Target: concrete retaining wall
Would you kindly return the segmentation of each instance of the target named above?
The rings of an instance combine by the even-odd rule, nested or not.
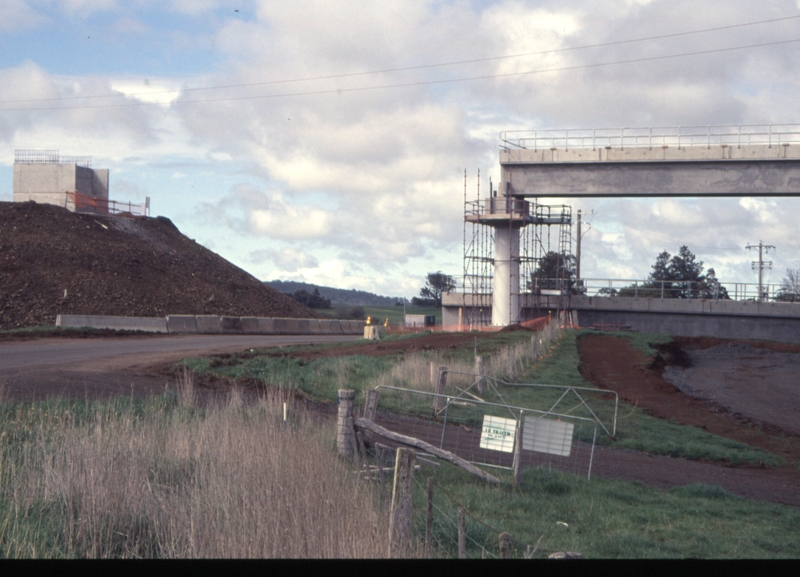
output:
[[[126,330],[165,333],[167,332],[167,318],[131,317],[105,316],[82,315],[57,315],[55,326],[78,328],[86,327],[100,329]]]
[[[222,316],[220,319],[221,328],[223,333],[228,334],[241,334],[245,331],[243,331],[242,319],[239,317]]]
[[[364,321],[317,319],[307,319],[244,317],[204,315],[170,315],[164,318],[73,315],[57,315],[56,326],[71,327],[86,327],[102,329],[129,330],[169,333],[202,334],[253,334],[276,335],[359,335],[363,333]]]
[[[205,334],[215,334],[223,332],[222,328],[221,317],[209,315],[197,315],[196,318],[198,333]]]
[[[197,333],[198,329],[195,315],[170,315],[166,317],[167,323],[167,332],[174,333]]]
[[[578,310],[577,321],[580,326],[587,328],[597,324],[618,324],[627,325],[640,332],[663,333],[675,336],[707,336],[721,338],[755,340],[765,340],[792,343],[800,343],[800,319],[767,317],[722,315],[706,315],[628,311],[604,311]]]

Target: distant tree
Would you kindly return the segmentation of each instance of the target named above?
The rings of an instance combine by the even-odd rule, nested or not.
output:
[[[783,302],[800,302],[800,269],[791,269],[787,268],[786,276],[782,279],[781,287],[776,295],[775,300]]]
[[[366,318],[366,314],[364,308],[360,306],[356,306],[348,309],[344,312],[344,318],[349,319],[358,320],[362,320]]]
[[[426,285],[420,291],[420,296],[427,302],[432,302],[431,306],[441,307],[442,293],[450,291],[456,287],[456,282],[454,278],[439,271],[431,273],[428,273],[426,277]],[[411,303],[414,304],[414,298]],[[418,306],[425,306],[423,305],[415,305]]]
[[[307,307],[312,308],[330,308],[331,304],[331,300],[321,296],[318,289],[315,288],[312,294],[303,289],[296,291],[290,295],[295,300]]]
[[[531,280],[528,287],[533,291],[543,289],[554,290],[559,289],[572,291],[574,285],[576,270],[576,259],[574,255],[560,253],[553,251],[549,251],[540,259],[537,268],[531,275]]]
[[[701,298],[724,299],[729,298],[726,288],[720,284],[716,277],[714,269],[709,269],[708,274],[703,276],[703,261],[699,261],[686,245],[682,245],[679,250],[678,254],[672,256],[666,251],[661,252],[657,257],[650,274],[644,284],[636,289],[628,286],[619,293],[626,295],[637,289],[639,296],[660,296],[663,288],[663,297],[668,298]]]

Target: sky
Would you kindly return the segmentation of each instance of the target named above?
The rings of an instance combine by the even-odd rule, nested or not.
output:
[[[0,4],[0,201],[12,201],[12,169],[15,149],[57,149],[64,155],[92,156],[92,167],[110,169],[110,198],[141,203],[149,195],[152,214],[169,217],[182,232],[262,280],[292,280],[408,298],[418,295],[428,272],[441,271],[457,277],[463,273],[465,171],[469,198],[488,189],[488,179],[499,180],[499,132],[509,130],[626,127],[721,126],[800,123],[800,0],[546,0],[542,1],[328,0],[257,1],[178,0],[3,0]],[[779,284],[789,268],[800,269],[799,198],[687,199],[570,199],[561,201],[583,212],[582,277],[644,279],[661,251],[675,254],[684,243],[724,283],[757,282],[752,262],[758,255],[744,247],[761,242],[776,247],[766,255],[773,267],[764,280]]]

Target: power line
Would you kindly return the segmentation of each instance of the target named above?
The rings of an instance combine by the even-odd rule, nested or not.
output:
[[[508,55],[454,61],[349,73],[258,82],[200,87],[130,93],[124,96],[150,96],[154,95],[258,86],[325,80],[426,69],[535,56],[627,44],[733,29],[796,19],[800,18],[800,14],[786,17],[694,30],[630,39],[531,52]],[[30,99],[0,100],[0,104],[27,102],[39,102],[117,97],[121,94],[110,94]]]
[[[762,43],[657,56],[561,67],[467,77],[391,84],[360,87],[279,93],[245,96],[173,101],[171,104],[207,103],[319,95],[336,94],[411,87],[503,78],[557,72],[591,69],[617,65],[638,63],[734,51],[800,42],[800,38]],[[161,103],[147,102],[128,102],[119,104],[87,105],[77,106],[53,107],[0,108],[0,111],[33,111],[117,108],[161,105]]]
[[[672,238],[665,235],[654,233],[650,230],[646,231],[603,213],[593,211],[593,216],[598,216],[618,223],[624,226],[624,227],[638,232],[640,237],[650,240],[652,243],[654,238],[656,238],[661,241],[675,242]],[[739,250],[739,246],[719,247],[695,246],[692,248],[713,251],[728,251]]]

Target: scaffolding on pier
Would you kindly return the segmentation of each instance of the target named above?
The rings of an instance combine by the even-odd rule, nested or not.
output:
[[[460,324],[470,329],[492,325],[491,308],[495,269],[495,233],[500,228],[515,228],[519,230],[519,249],[515,259],[518,265],[518,276],[511,278],[512,293],[520,297],[510,299],[511,305],[519,308],[511,311],[510,318],[523,322],[540,315],[540,299],[542,295],[565,294],[572,288],[568,272],[548,274],[549,270],[568,271],[575,260],[572,254],[572,210],[570,205],[546,205],[538,203],[537,199],[526,200],[510,197],[498,197],[489,180],[489,193],[481,198],[481,179],[478,171],[474,199],[469,199],[467,174],[465,170],[464,181],[463,277],[464,308]]]

